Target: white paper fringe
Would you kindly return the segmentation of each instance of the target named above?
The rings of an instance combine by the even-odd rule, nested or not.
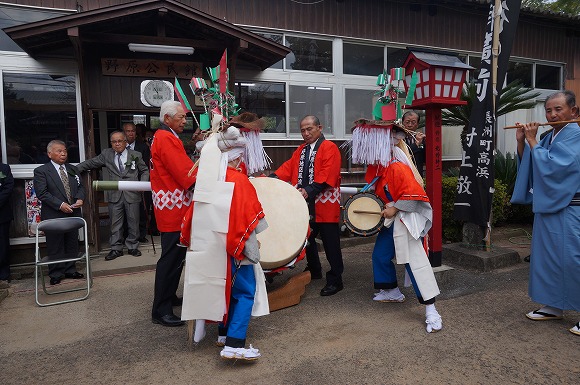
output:
[[[244,156],[244,162],[246,165],[249,175],[262,171],[269,168],[272,162],[263,147],[258,131],[249,131],[247,132],[242,132],[242,136],[246,137],[247,143],[246,150]]]
[[[386,167],[392,158],[391,147],[391,130],[383,128],[375,128],[359,127],[353,130],[351,145],[352,162],[356,164],[367,164],[365,165],[380,164]]]
[[[410,167],[418,183],[423,186],[423,180],[421,176],[413,162],[411,153],[405,141],[391,137],[391,129],[386,128],[364,127],[356,127],[353,132],[351,141],[344,143],[341,147],[350,149],[351,158],[353,163],[357,164],[374,165],[378,164],[387,167],[393,158]]]

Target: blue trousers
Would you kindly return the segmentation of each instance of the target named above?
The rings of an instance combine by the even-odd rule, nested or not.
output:
[[[256,287],[256,283],[253,265],[244,265],[236,266],[236,261],[231,256],[232,260],[232,269],[231,273],[233,282],[226,326],[220,323],[218,327],[220,335],[226,335],[226,345],[232,347],[237,348],[245,346],[247,330],[249,325]]]
[[[395,265],[392,260],[395,256],[395,251],[393,235],[393,226],[387,228],[383,227],[378,234],[372,254],[373,275],[374,281],[374,288],[379,289],[393,289],[398,287]],[[431,304],[435,302],[435,298],[424,300],[422,297],[413,274],[408,263],[404,265],[413,285],[414,290],[420,303],[425,304]]]

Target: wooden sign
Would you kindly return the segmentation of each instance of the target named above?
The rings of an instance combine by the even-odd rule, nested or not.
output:
[[[130,59],[108,58],[101,58],[102,75],[117,76],[129,76],[153,78],[172,78],[176,77],[189,79],[192,77],[203,77],[202,64],[198,62],[186,62],[170,61],[150,59]]]

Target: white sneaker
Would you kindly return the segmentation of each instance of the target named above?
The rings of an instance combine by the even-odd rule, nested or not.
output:
[[[426,330],[428,333],[432,333],[440,331],[442,328],[442,319],[438,312],[436,310],[427,314],[426,315]]]
[[[236,348],[225,346],[220,353],[220,356],[224,359],[228,359],[252,361],[257,360],[261,355],[258,349],[253,348],[251,344],[248,348]]]
[[[383,302],[392,302],[401,303],[405,301],[405,296],[401,293],[399,288],[392,289],[386,290],[381,289],[378,293],[376,293],[373,299],[374,301]]]
[[[217,340],[215,344],[219,347],[224,347],[225,345],[226,340],[226,336],[218,336]]]

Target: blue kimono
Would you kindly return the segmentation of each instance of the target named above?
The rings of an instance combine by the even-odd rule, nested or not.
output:
[[[511,203],[532,204],[534,215],[530,264],[529,296],[536,302],[564,310],[573,310],[580,311],[580,127],[574,122],[563,127],[550,145],[553,132],[544,137],[532,151],[526,142],[522,159],[518,161],[518,173]]]

